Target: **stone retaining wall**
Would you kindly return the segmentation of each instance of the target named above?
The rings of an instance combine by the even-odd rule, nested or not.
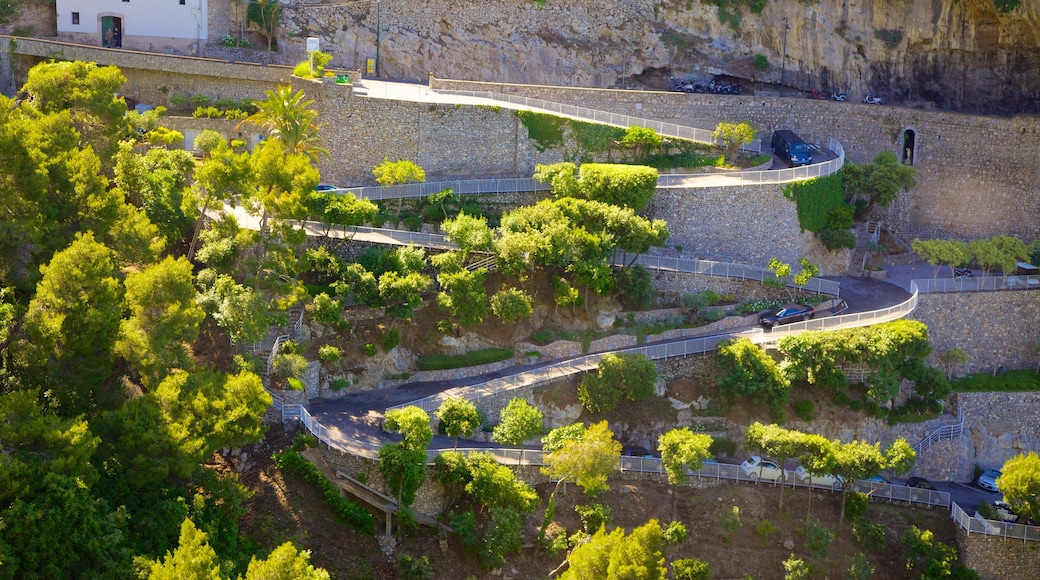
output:
[[[978,573],[980,580],[999,580],[1036,578],[1040,569],[1040,542],[1024,542],[1020,540],[1007,540],[981,534],[968,534],[962,529],[957,530],[957,539],[961,559],[964,564]]]
[[[793,129],[809,142],[822,143],[831,135],[844,145],[848,159],[857,163],[870,162],[879,151],[889,150],[902,160],[904,131],[914,130],[913,166],[917,169],[917,186],[911,193],[901,195],[885,217],[885,223],[905,239],[951,236],[970,239],[1008,233],[1030,241],[1040,234],[1040,191],[1035,186],[1035,153],[1040,147],[1040,117],[1023,115],[1003,118],[857,103],[786,98],[559,87],[431,79],[432,88],[497,92],[570,104],[622,114],[711,129],[714,122],[747,120],[759,127],[763,137],[780,128]]]
[[[1027,290],[933,294],[920,294],[917,307],[912,316],[928,326],[933,348],[930,364],[937,364],[936,357],[947,349],[957,347],[969,356],[968,363],[957,370],[957,374],[990,370],[1000,367],[1011,369],[1036,367],[1038,353],[1036,346],[1040,324],[1040,292]]]

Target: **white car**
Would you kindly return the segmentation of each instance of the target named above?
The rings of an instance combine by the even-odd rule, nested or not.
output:
[[[756,480],[760,479],[765,480],[776,481],[781,479],[783,472],[778,463],[772,460],[762,458],[756,455],[744,461],[741,465],[741,469],[744,475],[752,480]]]
[[[800,482],[807,485],[811,483],[813,486],[830,487],[835,490],[839,490],[843,487],[844,480],[841,476],[826,474],[812,474],[806,470],[803,466],[799,466],[795,472],[796,476]]]

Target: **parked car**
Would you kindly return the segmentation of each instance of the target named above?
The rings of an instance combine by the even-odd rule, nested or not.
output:
[[[844,480],[840,475],[822,474],[812,474],[806,470],[803,466],[799,466],[795,471],[795,475],[801,483],[817,486],[830,487],[835,490],[840,490],[844,484]]]
[[[999,490],[996,484],[996,480],[1002,475],[1001,471],[994,469],[988,469],[979,476],[976,482],[979,487],[994,492],[998,492]]]
[[[767,328],[772,328],[778,325],[791,323],[798,321],[806,321],[813,318],[815,314],[814,308],[811,306],[791,303],[783,305],[782,307],[776,310],[767,311],[759,315],[759,323]]]
[[[861,481],[877,484],[889,484],[888,480],[880,475],[876,475]]]
[[[315,187],[315,191],[321,192],[326,191],[332,191],[338,189],[338,187],[334,185],[328,184],[320,183]]]
[[[936,489],[929,481],[923,478],[914,476],[907,479],[906,484],[907,486],[920,489],[932,490],[935,491]]]
[[[1019,519],[1019,516],[1013,512],[1010,505],[1004,501],[997,500],[992,502],[992,506],[1002,522],[1017,523]]]
[[[788,130],[779,130],[774,132],[771,141],[772,148],[775,154],[788,164],[791,167],[806,165],[812,163],[811,153],[807,144],[796,134],[792,131]]]
[[[744,475],[754,480],[760,479],[765,480],[776,481],[781,479],[783,472],[778,463],[772,460],[762,458],[756,455],[744,461],[741,465],[741,470]]]
[[[657,456],[650,450],[641,446],[624,446],[622,449],[622,455],[624,456],[640,458],[656,458]]]

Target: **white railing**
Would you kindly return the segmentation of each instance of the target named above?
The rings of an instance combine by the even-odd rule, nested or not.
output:
[[[385,187],[373,186],[332,189],[330,193],[352,194],[359,198],[374,200],[389,200],[401,198],[424,198],[450,188],[457,195],[467,195],[550,191],[550,186],[532,178],[489,178],[416,183]]]
[[[657,256],[643,254],[636,258],[635,263],[653,269],[727,277],[761,281],[768,279],[776,280],[776,276],[772,271],[761,267],[705,260]],[[804,285],[796,285],[788,277],[785,281],[787,286],[827,295],[840,296],[840,282],[818,278],[812,278]],[[615,260],[615,265],[624,265],[628,263],[621,259]]]
[[[913,449],[918,456],[925,450],[926,450],[934,443],[942,441],[951,441],[957,438],[962,434],[964,425],[964,419],[963,415],[959,415],[956,423],[940,426],[929,433],[919,442],[913,446]]]
[[[1033,526],[1001,521],[989,520],[983,518],[977,514],[973,517],[968,515],[958,504],[951,503],[951,516],[969,535],[973,533],[1000,537],[1004,539],[1016,539],[1026,541],[1035,541],[1040,542],[1040,526]]]
[[[918,294],[911,281],[913,294],[906,302],[876,311],[844,315],[788,324],[767,333],[760,329],[756,329],[735,333],[693,338],[661,344],[642,346],[612,352],[624,354],[642,354],[652,360],[679,357],[714,351],[719,343],[729,339],[744,337],[757,344],[774,343],[781,337],[809,330],[829,330],[867,326],[898,319],[912,312],[916,306]],[[418,406],[428,413],[433,413],[448,396],[460,396],[471,401],[477,401],[482,398],[559,379],[597,368],[599,361],[608,351],[584,356],[510,376],[498,378],[468,386],[456,387],[428,397],[391,407],[386,410],[411,406]]]
[[[273,363],[276,356],[279,352],[282,344],[291,339],[290,335],[281,335],[276,338],[271,349],[270,355],[267,361],[266,376],[270,376],[271,375]]]
[[[684,188],[732,186],[751,184],[779,184],[823,177],[836,173],[844,165],[845,155],[843,146],[836,140],[829,137],[827,141],[827,148],[835,153],[836,157],[826,161],[809,165],[778,170],[768,170],[686,175],[661,175],[658,180],[658,188]]]
[[[358,234],[368,237],[368,241],[404,245],[414,245],[442,249],[455,249],[455,245],[447,241],[445,235],[441,234],[361,226],[339,227],[332,225],[328,230],[328,236],[334,238],[351,239]],[[321,237],[326,236],[326,223],[318,221],[295,221],[295,225],[303,229],[310,236]]]
[[[940,293],[994,291],[1040,289],[1040,276],[1004,276],[957,278],[939,278],[915,280],[921,293]]]

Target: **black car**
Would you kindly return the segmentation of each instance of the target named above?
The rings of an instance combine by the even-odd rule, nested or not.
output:
[[[923,478],[919,477],[911,477],[906,480],[906,485],[910,487],[929,490],[936,491],[936,488],[927,480]]]
[[[814,308],[810,306],[792,303],[784,305],[778,309],[765,312],[759,315],[759,323],[768,329],[782,324],[786,324],[799,321],[806,321],[813,318],[815,314]]]

